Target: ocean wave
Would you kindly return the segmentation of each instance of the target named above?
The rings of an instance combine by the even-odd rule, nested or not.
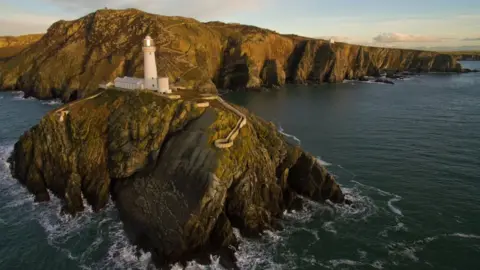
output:
[[[355,85],[355,83],[374,84],[389,85],[391,85],[383,82],[368,81],[354,80],[344,80],[342,83],[348,84],[349,83],[353,85]]]
[[[303,197],[301,197],[303,201],[303,208],[300,210],[284,211],[284,220],[292,222],[297,223],[307,223],[313,220],[313,218],[316,214],[323,215],[327,215],[331,216],[335,214],[335,208],[330,205],[313,201]]]
[[[334,221],[327,221],[329,222],[324,222],[322,226],[322,230],[323,229],[327,232],[334,234],[337,234],[337,232],[334,227]]]
[[[348,259],[337,259],[333,260],[329,260],[328,263],[334,268],[335,268],[342,265],[351,266],[358,266],[363,265],[363,263],[356,261]]]
[[[397,217],[395,218],[396,224],[392,226],[388,226],[378,234],[383,237],[388,237],[388,232],[392,231],[393,232],[407,232],[409,231],[407,227],[404,223],[399,220],[401,219]]]
[[[322,166],[331,166],[332,164],[323,160],[322,160],[320,156],[317,156],[316,159],[317,163]]]
[[[402,200],[402,197],[398,196],[394,196],[396,197],[390,199],[387,203],[388,206],[391,211],[396,214],[400,216],[403,216],[403,214],[401,210],[393,205],[394,202],[398,202]]]
[[[371,265],[373,268],[378,269],[384,269],[384,266],[385,262],[377,260],[378,261],[374,261]]]
[[[13,97],[12,100],[21,101],[28,101],[37,100],[36,98],[32,97],[25,98],[25,93],[21,91],[16,91],[12,92]]]
[[[283,128],[282,128],[280,124],[277,131],[286,137],[290,138],[292,139],[300,145],[301,144],[301,140],[297,137],[291,134],[286,133]]]
[[[439,239],[441,235],[426,237],[422,239],[411,242],[403,242],[391,243],[387,245],[388,252],[389,256],[394,258],[398,257],[402,257],[410,260],[416,262],[420,261],[417,255],[417,252],[421,251],[425,248],[427,244]]]
[[[51,201],[42,203],[35,203],[32,195],[10,175],[9,166],[7,160],[13,149],[13,143],[0,145],[0,191],[9,202],[1,207],[3,211],[7,209],[18,213],[2,221],[11,226],[21,226],[25,223],[34,221],[41,226],[46,235],[45,242],[70,259],[77,262],[82,269],[147,269],[151,263],[151,255],[137,250],[137,247],[130,244],[125,233],[117,211],[111,201],[105,209],[98,213],[94,213],[89,206],[85,203],[85,211],[74,216],[61,214],[62,201],[51,194]]]
[[[275,248],[285,239],[274,231],[273,242],[271,233],[263,234],[261,239],[249,239],[243,237],[238,229],[234,228],[234,234],[239,241],[239,245],[235,252],[235,255],[237,259],[237,264],[240,269],[282,269],[285,265],[274,262]]]
[[[55,100],[42,101],[42,104],[46,105],[55,106],[59,105],[63,105],[63,102],[59,99],[53,99]]]
[[[378,195],[383,196],[387,196],[392,197],[387,201],[387,205],[391,212],[399,216],[403,216],[403,214],[400,208],[399,207],[394,205],[395,202],[400,202],[402,199],[402,197],[398,195],[372,186],[366,185],[362,183],[355,180],[350,181],[361,187],[370,190],[375,191]]]
[[[187,262],[186,266],[182,266],[182,265],[178,263],[174,265],[170,266],[172,270],[208,270],[224,270],[224,269],[220,264],[220,257],[218,256],[212,256],[211,254],[210,258],[210,262],[212,262],[208,265],[203,265],[199,264],[194,261]]]
[[[450,234],[449,236],[462,238],[475,239],[480,239],[480,236],[478,235],[472,234],[456,233],[452,233],[454,234]]]
[[[371,216],[378,212],[378,207],[373,200],[373,199],[363,193],[361,189],[357,186],[347,188],[349,187],[342,187],[345,195],[345,199],[351,201],[351,205],[341,204],[331,204],[335,209],[338,215],[337,219],[345,221],[363,221],[367,220]]]

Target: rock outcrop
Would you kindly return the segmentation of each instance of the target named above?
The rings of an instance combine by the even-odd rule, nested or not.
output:
[[[84,209],[84,199],[96,210],[103,209],[111,195],[118,208],[127,233],[133,242],[144,249],[152,252],[154,260],[159,266],[191,259],[206,253],[221,253],[223,264],[234,268],[234,260],[230,246],[237,243],[231,227],[238,227],[243,234],[254,235],[264,230],[277,228],[284,211],[294,205],[303,197],[318,201],[329,200],[334,203],[343,203],[344,196],[334,177],[309,154],[288,143],[272,123],[267,122],[238,107],[247,120],[230,148],[220,149],[213,144],[217,139],[226,137],[237,124],[238,116],[219,102],[210,99],[210,107],[196,106],[196,100],[173,100],[148,92],[133,92],[108,90],[90,98],[73,102],[47,114],[38,125],[25,133],[15,145],[10,161],[13,175],[33,193],[37,201],[50,200],[49,191],[63,200],[65,211],[73,214]]]
[[[57,97],[66,101],[85,96],[96,90],[99,83],[111,81],[118,76],[143,76],[143,57],[140,44],[146,35],[150,35],[157,43],[157,62],[159,73],[168,77],[178,85],[204,92],[215,92],[217,88],[230,89],[253,89],[280,86],[287,82],[306,83],[340,82],[346,79],[357,79],[363,76],[372,76],[383,70],[426,72],[431,71],[462,71],[452,55],[424,51],[369,47],[339,43],[331,44],[327,41],[290,35],[282,35],[272,31],[252,26],[216,22],[202,23],[190,18],[160,16],[133,9],[121,10],[100,10],[73,21],[59,21],[52,25],[43,37],[14,56],[0,62],[0,89],[23,89],[27,94],[43,99]]]

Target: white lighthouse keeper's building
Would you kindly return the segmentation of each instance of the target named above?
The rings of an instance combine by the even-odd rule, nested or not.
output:
[[[158,76],[156,64],[155,54],[156,48],[152,39],[149,35],[144,40],[143,44],[144,60],[144,88],[152,90],[158,90]]]

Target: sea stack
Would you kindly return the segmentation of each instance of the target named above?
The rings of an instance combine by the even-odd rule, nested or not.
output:
[[[305,198],[322,202],[328,200],[334,203],[344,203],[344,196],[333,175],[318,163],[315,157],[287,142],[274,125],[259,118],[242,108],[228,104],[213,96],[185,94],[185,98],[173,100],[167,95],[159,95],[151,91],[127,91],[108,89],[89,98],[68,104],[46,115],[39,124],[25,133],[15,145],[10,161],[13,175],[32,192],[39,201],[49,200],[49,191],[63,200],[65,212],[74,214],[84,210],[83,199],[97,211],[101,211],[112,197],[118,209],[129,239],[141,248],[151,252],[153,260],[162,268],[176,262],[201,258],[213,254],[219,254],[229,270],[235,263],[232,247],[238,242],[232,228],[237,227],[243,235],[257,235],[265,230],[278,230],[284,212],[295,206]],[[218,141],[228,143],[228,147],[218,147]],[[208,100],[210,106],[197,106]]]

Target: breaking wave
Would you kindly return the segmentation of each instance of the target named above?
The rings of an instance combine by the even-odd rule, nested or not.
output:
[[[323,160],[322,160],[320,156],[317,156],[316,159],[317,159],[317,163],[322,166],[331,166],[332,164]]]
[[[454,233],[449,235],[449,236],[463,238],[476,239],[480,239],[480,236],[479,235],[471,234],[458,233]]]
[[[37,100],[36,98],[32,97],[25,98],[25,96],[24,92],[20,91],[13,91],[15,92],[11,92],[13,96],[12,100],[21,101],[28,101]]]
[[[54,106],[61,105],[64,103],[59,99],[55,99],[53,100],[43,101],[42,104],[47,105]]]
[[[299,144],[301,144],[301,140],[297,137],[294,135],[286,133],[283,128],[279,124],[278,131],[278,132],[285,136],[285,137],[293,139],[293,140]]]
[[[9,166],[7,159],[13,149],[13,144],[0,145],[0,190],[8,202],[0,208],[3,213],[9,212],[13,213],[0,221],[6,225],[15,226],[23,226],[27,223],[35,223],[41,226],[46,236],[44,240],[48,245],[54,248],[70,259],[76,261],[82,269],[147,269],[151,263],[151,254],[139,251],[136,247],[130,244],[124,232],[122,223],[119,219],[117,211],[111,201],[103,211],[95,214],[87,204],[85,211],[73,217],[69,215],[62,215],[60,211],[62,205],[60,200],[52,195],[49,203],[35,203],[32,195],[14,179],[10,175]]]

